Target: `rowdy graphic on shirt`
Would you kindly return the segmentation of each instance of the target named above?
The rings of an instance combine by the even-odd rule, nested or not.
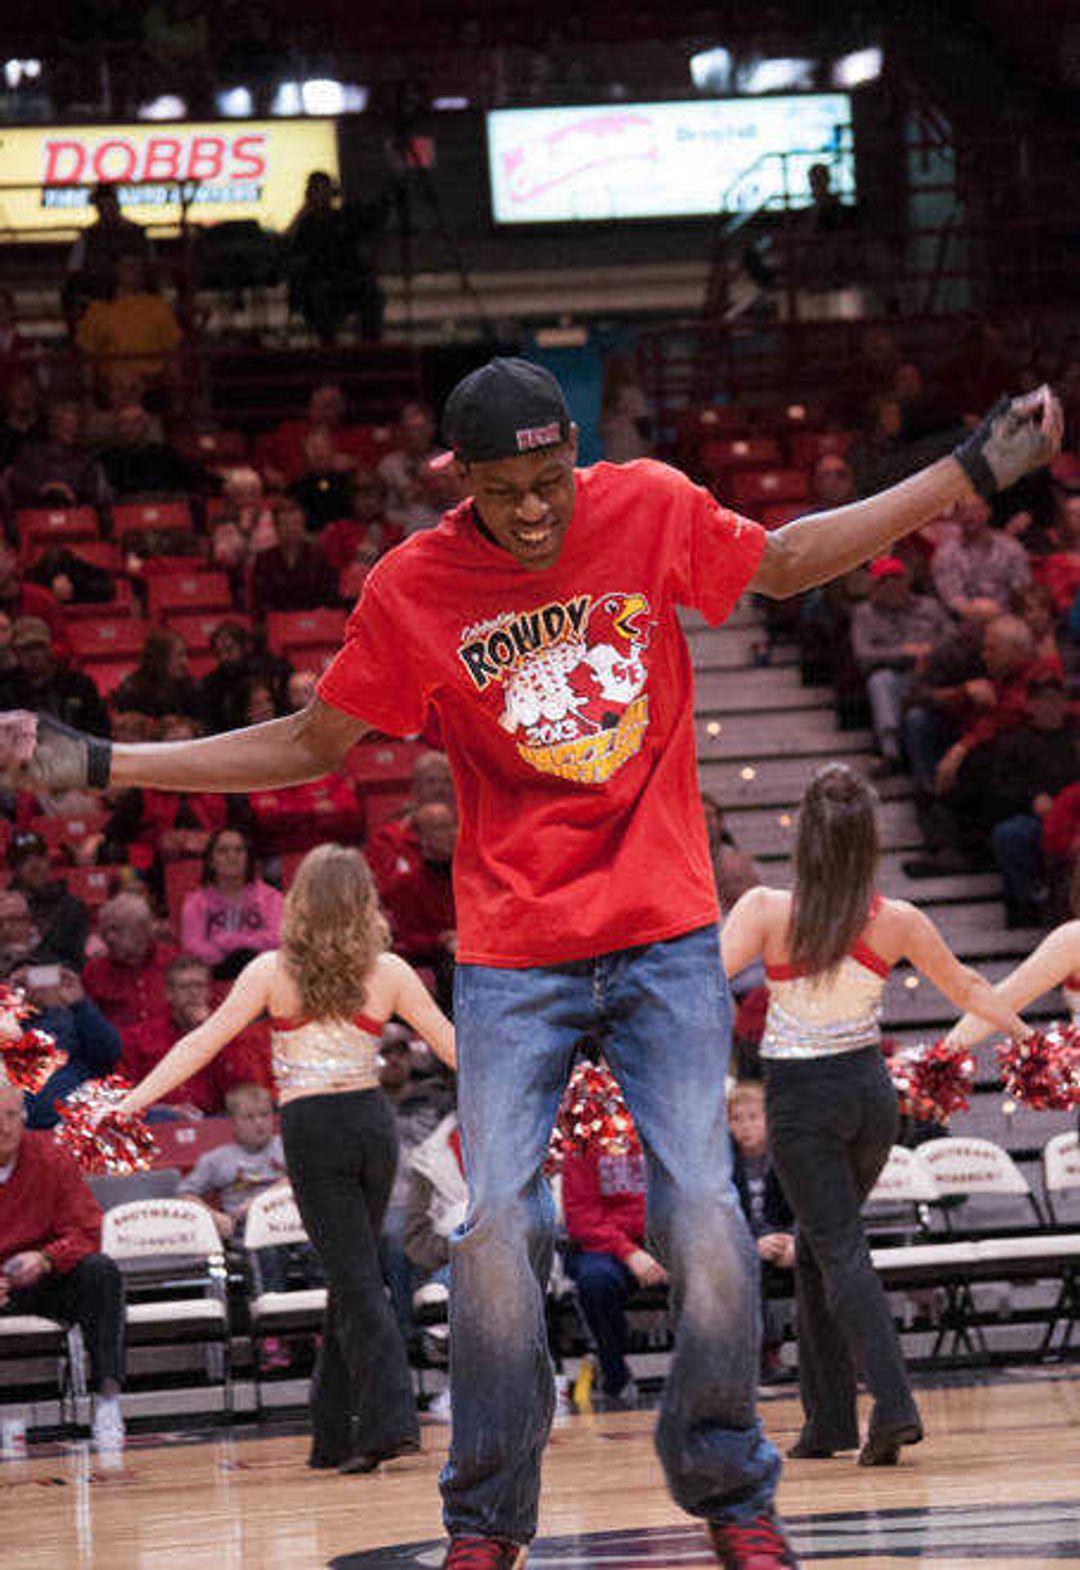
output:
[[[540,771],[582,783],[603,783],[640,750],[648,722],[647,667],[645,661],[653,626],[647,598],[641,593],[614,592],[550,602],[533,610],[500,616],[465,630],[457,652],[477,692],[502,705],[497,722],[514,737],[521,757]]]

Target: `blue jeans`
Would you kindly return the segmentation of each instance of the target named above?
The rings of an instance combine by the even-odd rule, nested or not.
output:
[[[1034,814],[1019,813],[1000,821],[992,828],[990,837],[994,855],[1001,873],[1007,905],[1012,910],[1019,912],[1036,903],[1044,891],[1042,848],[1042,820]]]
[[[600,1366],[603,1392],[611,1396],[618,1395],[632,1375],[626,1361],[627,1331],[625,1304],[635,1287],[635,1279],[628,1267],[612,1254],[582,1251],[569,1254],[566,1263],[567,1272],[576,1287],[582,1313],[595,1343]]]
[[[672,1496],[689,1513],[708,1519],[749,1519],[769,1506],[779,1469],[778,1453],[764,1437],[755,1409],[760,1334],[758,1260],[733,1187],[724,1096],[732,1014],[714,925],[677,938],[560,966],[511,969],[459,965],[454,1003],[459,1068],[458,1107],[470,1201],[465,1223],[451,1242],[451,1382],[454,1418],[450,1456],[441,1478],[448,1531],[529,1541],[537,1528],[541,1457],[554,1411],[554,1380],[545,1327],[544,1300],[554,1241],[554,1206],[541,1172],[549,1136],[580,1037],[596,1034],[638,1126],[648,1163],[648,1244],[669,1270],[677,1342],[660,1409],[656,1445]]]

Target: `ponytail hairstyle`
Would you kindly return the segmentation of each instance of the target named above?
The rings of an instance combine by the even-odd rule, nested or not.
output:
[[[298,987],[304,1015],[313,1018],[351,1019],[365,1006],[368,977],[379,955],[389,947],[390,936],[370,869],[358,849],[327,843],[311,851],[299,865],[285,901],[282,920],[281,951],[286,967]]]
[[[819,769],[804,793],[799,813],[794,855],[794,886],[787,940],[791,966],[810,977],[826,977],[835,971],[868,920],[873,897],[879,852],[876,791],[844,764],[834,763]]]

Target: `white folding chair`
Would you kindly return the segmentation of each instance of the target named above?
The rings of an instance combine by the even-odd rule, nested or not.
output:
[[[28,1314],[0,1314],[0,1362],[8,1362],[55,1359],[55,1381],[53,1386],[59,1405],[62,1426],[72,1427],[77,1420],[79,1398],[86,1395],[86,1358],[80,1329],[43,1316]],[[17,1387],[9,1387],[7,1394],[13,1397],[18,1395]]]
[[[1037,1224],[1042,1226],[1044,1219],[1037,1198],[1017,1165],[1005,1149],[991,1140],[970,1136],[950,1136],[928,1141],[918,1148],[917,1157],[930,1171],[936,1183],[942,1200],[955,1198],[972,1199],[990,1196],[1015,1198],[1030,1206]],[[952,1230],[950,1212],[945,1208],[943,1216],[947,1230]]]
[[[256,1408],[257,1414],[262,1412],[260,1369],[260,1351],[268,1337],[300,1331],[317,1331],[322,1327],[327,1301],[327,1290],[324,1286],[265,1291],[259,1255],[261,1249],[309,1243],[291,1186],[281,1182],[259,1194],[252,1200],[246,1215],[243,1241],[247,1251],[255,1294],[249,1302]]]
[[[102,1249],[118,1263],[125,1277],[127,1343],[131,1347],[195,1344],[207,1345],[207,1380],[222,1383],[226,1412],[232,1412],[231,1354],[226,1291],[226,1268],[221,1240],[207,1207],[195,1199],[179,1196],[138,1199],[112,1208],[103,1215]]]
[[[1051,1138],[1044,1147],[1042,1161],[1044,1196],[1049,1218],[1056,1224],[1058,1220],[1057,1206],[1060,1202],[1061,1196],[1071,1191],[1076,1199],[1080,1199],[1080,1134],[1075,1130],[1061,1133]]]

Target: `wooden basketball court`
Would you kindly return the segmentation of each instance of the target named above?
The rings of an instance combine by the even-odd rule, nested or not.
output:
[[[0,1565],[6,1570],[304,1570],[433,1570],[443,1554],[437,1482],[449,1430],[425,1425],[423,1453],[364,1478],[307,1471],[305,1435],[244,1427],[135,1436],[116,1470],[103,1467],[83,1443],[31,1448],[30,1459],[0,1462]],[[944,1569],[1080,1565],[1080,1366],[1053,1371],[1020,1370],[920,1392],[929,1437],[894,1469],[860,1470],[853,1458],[786,1464],[779,1500],[804,1563],[844,1567],[924,1565]],[[652,1412],[560,1417],[547,1457],[541,1532],[530,1553],[529,1570],[685,1570],[711,1564],[696,1526],[669,1503],[651,1445]],[[798,1400],[785,1390],[762,1404],[767,1428],[781,1448],[792,1442],[798,1425]]]

